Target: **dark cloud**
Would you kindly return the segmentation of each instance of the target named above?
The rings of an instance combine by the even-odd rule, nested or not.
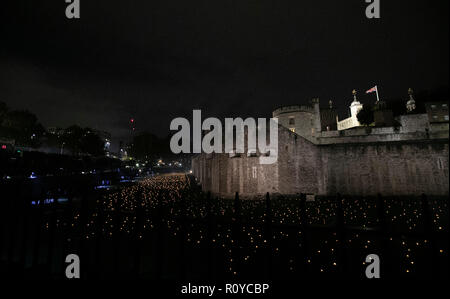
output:
[[[381,20],[367,20],[364,13],[366,3],[362,0],[338,1],[302,1],[230,0],[188,1],[184,0],[144,1],[81,0],[81,20],[67,20],[64,14],[65,2],[61,0],[31,1],[10,1],[2,6],[0,26],[0,99],[15,108],[26,108],[36,113],[45,125],[67,125],[76,123],[111,131],[117,140],[129,137],[128,117],[135,116],[138,129],[151,131],[161,136],[167,135],[171,119],[180,116],[190,116],[194,108],[201,108],[206,116],[269,116],[274,107],[307,102],[311,97],[318,96],[326,103],[330,98],[346,113],[353,88],[362,90],[378,83],[381,96],[406,96],[406,88],[431,89],[448,83],[448,1],[381,1]],[[362,101],[371,101],[370,97],[361,94]]]

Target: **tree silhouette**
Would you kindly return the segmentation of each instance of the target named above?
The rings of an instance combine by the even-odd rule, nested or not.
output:
[[[374,108],[372,104],[366,103],[368,104],[364,104],[362,109],[358,112],[357,117],[357,118],[360,123],[360,124],[368,126],[374,122],[373,108]]]
[[[17,145],[37,147],[39,144],[39,140],[45,131],[43,127],[38,121],[37,117],[32,113],[26,110],[17,110],[9,111],[7,106],[1,103],[0,107],[1,127],[0,134],[5,137],[14,139]]]
[[[88,128],[82,128],[77,125],[72,125],[66,129],[62,137],[62,142],[64,142],[64,146],[71,150],[74,155],[87,154],[94,156],[99,156],[104,154],[104,143],[101,139],[92,129]]]

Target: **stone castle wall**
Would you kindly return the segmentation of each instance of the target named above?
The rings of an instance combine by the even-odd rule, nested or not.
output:
[[[318,177],[318,194],[334,194],[338,193],[354,195],[374,195],[378,193],[385,195],[417,195],[423,193],[434,195],[449,195],[448,140],[425,140],[411,142],[405,141],[386,143],[337,144],[328,146],[321,146],[320,163],[318,167],[324,171]]]
[[[348,136],[339,143],[314,143],[279,125],[279,150],[277,163],[269,165],[260,165],[258,157],[250,157],[245,154],[232,158],[227,154],[200,154],[192,160],[193,172],[202,185],[203,189],[224,197],[232,197],[237,191],[244,197],[253,197],[268,192],[278,194],[289,194],[306,193],[318,195],[333,195],[337,193],[353,195],[375,195],[379,193],[385,195],[417,195],[423,192],[432,195],[449,195],[448,138],[438,139],[427,139],[422,132],[416,140],[407,134],[408,141],[401,138],[388,138],[386,134],[379,141],[369,134],[365,139],[361,136]]]
[[[237,191],[242,196],[253,196],[257,194],[264,194],[267,192],[274,193],[278,193],[278,179],[279,177],[277,164],[265,165],[260,165],[258,157],[249,157],[245,155],[238,157],[230,158],[228,154],[202,154],[193,159],[192,164],[193,173],[201,183],[204,191],[209,191],[216,195],[227,197],[232,197]]]

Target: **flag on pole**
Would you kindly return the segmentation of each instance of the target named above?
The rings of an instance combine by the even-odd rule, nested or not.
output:
[[[374,92],[376,92],[377,100],[378,103],[379,99],[379,98],[377,86],[376,84],[375,86],[366,91],[366,94]]]
[[[376,86],[374,87],[373,87],[370,89],[366,91],[366,93],[370,93],[378,91],[377,90],[377,86]]]

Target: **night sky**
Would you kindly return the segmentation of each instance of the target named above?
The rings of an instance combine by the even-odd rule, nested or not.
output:
[[[305,104],[313,97],[320,97],[324,106],[331,98],[344,116],[352,99],[351,90],[358,89],[362,103],[375,100],[375,95],[364,95],[364,91],[377,84],[381,97],[407,97],[407,89],[430,90],[448,84],[449,77],[448,43],[448,1],[403,1],[381,0],[381,19],[367,19],[365,15],[365,0],[329,1],[206,0],[202,1],[181,0],[145,1],[81,0],[81,19],[66,19],[64,0],[3,0],[0,9],[0,99],[15,109],[27,109],[35,113],[45,126],[65,126],[76,124],[109,131],[116,142],[129,137],[129,119],[134,116],[138,131],[148,130],[162,137],[168,135],[170,120],[180,116],[191,118],[193,109],[202,109],[204,116],[227,117],[271,117],[271,111],[282,105]]]

